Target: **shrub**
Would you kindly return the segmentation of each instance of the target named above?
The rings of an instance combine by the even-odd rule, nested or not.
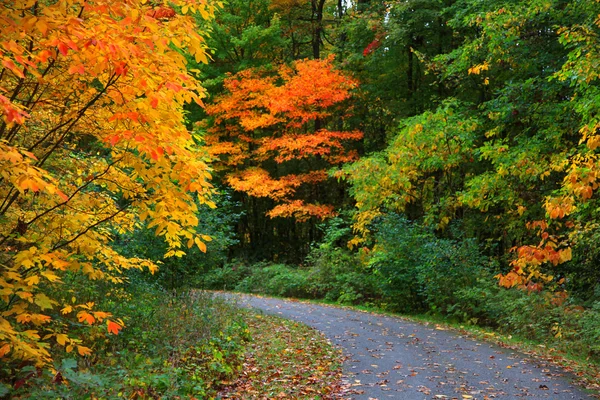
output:
[[[112,290],[106,300],[99,300],[106,309],[122,315],[126,326],[118,335],[95,341],[94,355],[77,361],[68,353],[55,360],[55,368],[58,374],[27,368],[17,371],[2,371],[13,377],[10,398],[35,399],[48,399],[115,398],[119,397],[136,398],[149,398],[214,397],[222,381],[231,379],[241,367],[249,332],[237,309],[224,301],[199,292],[181,291],[177,292],[165,290],[156,284],[140,279],[134,279],[130,285]]]
[[[306,270],[281,264],[256,263],[251,268],[252,274],[244,279],[236,286],[236,290],[251,293],[257,293],[277,296],[294,297],[309,297],[309,293],[307,289],[307,274]]]
[[[253,268],[242,261],[234,260],[222,266],[212,269],[201,275],[201,282],[200,286],[205,289],[218,290],[234,290],[241,282],[252,274]]]
[[[375,244],[369,264],[381,279],[384,301],[390,305],[387,307],[395,311],[408,312],[431,311],[439,313],[447,313],[450,307],[458,301],[455,295],[456,290],[472,286],[485,271],[487,260],[481,253],[475,240],[454,240],[437,238],[432,231],[399,215],[390,214],[375,225]]]

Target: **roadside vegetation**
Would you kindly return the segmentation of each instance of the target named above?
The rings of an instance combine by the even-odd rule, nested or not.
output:
[[[375,236],[377,241],[375,252],[360,251],[353,252],[335,245],[351,236],[351,227],[340,218],[335,218],[323,227],[325,241],[314,247],[303,266],[264,262],[250,265],[239,261],[226,264],[203,275],[202,284],[206,289],[235,291],[273,296],[324,300],[335,304],[361,306],[369,309],[427,318],[462,325],[483,327],[505,336],[514,336],[520,340],[554,349],[556,353],[575,359],[583,366],[587,364],[600,366],[600,302],[594,301],[585,304],[572,293],[568,301],[541,291],[507,289],[498,285],[492,278],[496,267],[494,260],[483,255],[473,240],[456,241],[436,238],[433,232],[401,217],[394,217],[382,222]]]

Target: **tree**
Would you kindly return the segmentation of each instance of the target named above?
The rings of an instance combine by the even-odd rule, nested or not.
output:
[[[260,236],[273,231],[273,226],[257,229],[257,224],[266,224],[261,215],[264,211],[268,217],[291,217],[300,222],[330,217],[335,214],[334,207],[323,200],[335,197],[335,191],[329,195],[323,185],[331,185],[327,172],[330,167],[356,158],[356,152],[348,149],[346,143],[360,139],[363,135],[357,131],[335,131],[324,128],[335,115],[341,115],[339,108],[349,98],[356,82],[333,68],[333,59],[311,60],[298,61],[290,67],[283,65],[273,72],[266,69],[254,69],[242,71],[225,80],[226,93],[216,98],[213,104],[207,106],[207,112],[215,119],[205,138],[210,154],[221,159],[218,164],[224,176],[224,181],[238,192],[246,194],[245,203],[256,201],[249,212],[254,221],[250,234],[247,230],[240,236],[253,235],[247,239],[256,246]]]
[[[598,156],[600,120],[598,112],[598,92],[600,77],[597,66],[600,62],[598,47],[600,31],[600,2],[575,3],[559,8],[562,18],[558,29],[553,33],[567,54],[560,59],[562,66],[554,71],[549,81],[569,87],[569,97],[565,96],[566,107],[576,113],[570,126],[572,135],[577,128],[581,147],[572,146],[560,160],[564,175],[559,188],[541,200],[545,214],[528,225],[539,237],[538,244],[525,244],[516,249],[516,256],[508,273],[498,275],[501,285],[508,287],[528,285],[534,277],[543,282],[565,282],[564,277],[576,277],[578,287],[584,298],[595,296],[600,276],[597,266],[599,257],[596,247],[598,235],[598,199],[594,196],[599,186],[600,167]]]
[[[155,270],[157,266],[147,260],[123,257],[110,246],[112,233],[132,231],[137,219],[146,220],[168,243],[168,256],[183,255],[182,247],[195,245],[204,250],[207,237],[196,234],[195,201],[210,205],[210,176],[205,157],[184,125],[183,103],[200,102],[203,92],[197,81],[187,73],[185,58],[178,50],[190,52],[199,62],[207,59],[204,42],[191,17],[178,14],[198,13],[209,19],[214,7],[203,0],[176,0],[167,5],[145,1],[113,0],[64,0],[53,2],[17,0],[0,4],[0,100],[3,118],[0,127],[0,355],[2,361],[24,361],[43,366],[61,348],[84,355],[91,351],[84,339],[69,334],[69,326],[78,322],[86,326],[106,322],[108,333],[117,333],[123,327],[119,320],[59,285],[75,275],[115,283],[123,281],[122,272],[131,268]]]
[[[364,145],[366,153],[383,149],[392,132],[401,120],[435,108],[448,95],[439,83],[439,76],[427,70],[427,65],[432,58],[456,48],[460,43],[446,24],[453,14],[448,9],[448,1],[414,0],[398,2],[376,1],[355,1],[336,29],[337,37],[335,52],[344,69],[352,71],[361,84],[356,97],[354,118],[351,122],[365,133]]]
[[[292,0],[271,0],[271,8],[280,15],[283,23],[283,34],[290,43],[290,57],[293,59],[299,59],[309,57],[316,59],[322,58],[322,51],[327,39],[326,32],[326,27],[337,20],[327,18],[328,13],[331,17],[341,16],[341,5],[330,2],[326,0],[312,0],[308,1]]]

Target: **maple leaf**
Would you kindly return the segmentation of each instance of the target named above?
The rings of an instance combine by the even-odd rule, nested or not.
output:
[[[118,335],[120,330],[123,328],[121,325],[113,321],[109,320],[107,320],[107,331],[115,335]]]
[[[77,313],[77,317],[80,323],[81,322],[85,322],[90,325],[94,324],[96,321],[96,320],[93,315],[85,311],[81,311]]]
[[[82,356],[90,355],[92,352],[92,350],[90,348],[83,346],[78,345],[77,348],[78,353]]]

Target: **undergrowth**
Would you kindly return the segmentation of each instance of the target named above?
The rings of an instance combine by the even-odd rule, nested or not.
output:
[[[28,366],[2,365],[2,395],[15,399],[101,399],[138,398],[142,399],[205,398],[214,397],[222,385],[240,372],[247,342],[251,339],[248,327],[236,308],[225,301],[200,292],[179,291],[173,292],[162,289],[158,286],[140,281],[134,284],[109,292],[103,301],[105,306],[125,321],[125,327],[119,334],[92,338],[95,344],[92,355],[79,357],[67,352],[55,360],[53,369],[43,370]]]

